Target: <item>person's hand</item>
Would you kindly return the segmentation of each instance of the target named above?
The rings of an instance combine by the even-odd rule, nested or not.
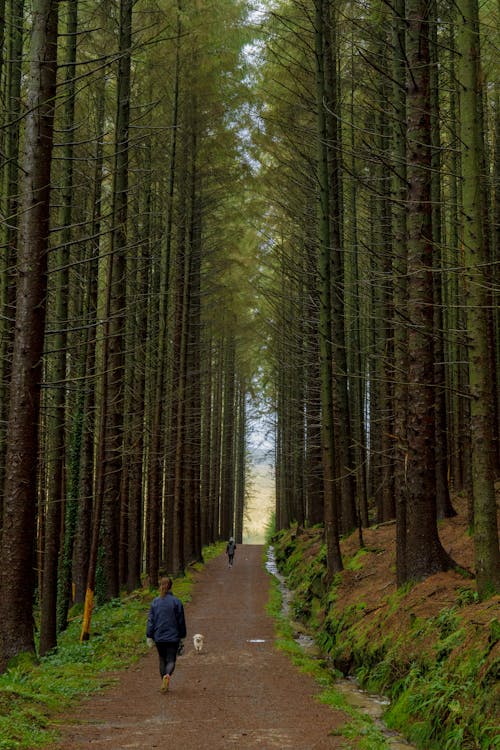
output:
[[[150,649],[151,648],[154,646],[154,640],[151,638],[147,637],[146,639],[147,645]]]
[[[184,650],[184,641],[182,640],[180,640],[177,652],[177,655],[180,656],[183,654]]]

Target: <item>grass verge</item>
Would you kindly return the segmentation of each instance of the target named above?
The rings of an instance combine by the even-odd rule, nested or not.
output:
[[[344,746],[346,750],[388,750],[390,747],[383,733],[370,717],[352,707],[335,687],[335,679],[339,676],[324,659],[309,656],[295,640],[293,626],[289,619],[282,614],[282,596],[277,578],[272,575],[272,582],[271,591],[267,607],[267,613],[274,618],[276,635],[275,646],[286,654],[297,668],[303,673],[312,676],[321,688],[321,692],[316,696],[317,700],[346,715],[346,721],[340,729],[332,730],[331,735],[342,736],[345,740]]]
[[[59,636],[58,650],[38,660],[32,655],[24,654],[12,660],[7,671],[0,675],[0,750],[33,750],[44,747],[56,741],[58,733],[54,726],[54,715],[67,709],[79,699],[102,690],[118,679],[110,673],[127,668],[147,652],[145,633],[147,615],[154,590],[142,589],[93,609],[91,638],[86,642],[80,644],[81,617],[74,618],[67,630]],[[184,602],[189,602],[193,583],[192,573],[203,568],[201,563],[189,567],[185,576],[175,579],[173,589],[176,595]],[[204,561],[221,554],[224,544],[203,548]]]
[[[385,724],[400,732],[421,750],[500,750],[500,649],[499,596],[481,603],[460,576],[451,572],[385,593],[389,572],[377,578],[375,574],[376,557],[382,552],[377,546],[344,558],[345,569],[330,582],[325,574],[324,553],[320,534],[312,530],[298,534],[291,530],[277,534],[273,540],[278,566],[295,595],[291,607],[292,617],[303,623],[313,633],[322,652],[344,673],[354,674],[363,688],[387,695],[392,702],[384,717]],[[368,580],[363,593],[358,593],[358,581]],[[362,596],[370,596],[369,606]]]

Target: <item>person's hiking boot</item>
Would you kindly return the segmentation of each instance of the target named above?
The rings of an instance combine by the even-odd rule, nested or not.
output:
[[[162,680],[161,692],[165,693],[168,691],[169,687],[170,679],[170,675],[166,674],[165,674]]]

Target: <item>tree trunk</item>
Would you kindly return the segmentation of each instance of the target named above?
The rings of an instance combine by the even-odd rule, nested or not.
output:
[[[431,167],[429,23],[436,23],[429,15],[429,5],[423,0],[407,0],[408,31],[407,40],[408,79],[407,175],[408,179],[408,291],[407,314],[411,324],[408,340],[408,406],[406,486],[407,492],[405,580],[415,581],[450,567],[452,562],[442,547],[437,533],[436,510],[435,439],[435,408],[433,338],[433,282],[432,277],[433,257],[431,197]]]
[[[98,415],[95,408],[96,398],[96,357],[98,268],[99,244],[101,229],[103,166],[103,151],[105,116],[105,78],[101,75],[98,85],[95,116],[98,136],[96,140],[92,201],[93,209],[91,240],[87,251],[89,264],[86,289],[85,320],[88,327],[85,344],[85,378],[83,382],[84,402],[81,449],[80,453],[78,485],[78,502],[75,539],[73,554],[73,580],[75,588],[75,602],[82,604],[85,599],[87,588],[92,529],[93,502],[95,494],[94,472],[100,468],[94,465],[95,443]]]
[[[223,401],[222,413],[223,417],[222,433],[221,476],[221,536],[226,539],[235,534],[234,523],[234,509],[235,489],[234,485],[235,475],[235,457],[236,399],[235,366],[235,340],[230,332],[226,337],[225,342]]]
[[[317,276],[312,270],[312,253],[308,250],[308,277],[312,277],[314,286],[310,286],[306,294],[307,300],[305,318],[308,322],[305,335],[305,390],[304,394],[306,427],[305,469],[306,481],[306,518],[309,524],[314,525],[322,523],[324,515],[322,472],[321,437],[321,416],[320,393],[318,328],[317,311]]]
[[[44,544],[42,595],[41,599],[40,654],[44,655],[57,645],[57,600],[62,521],[65,513],[65,465],[66,375],[69,281],[68,265],[72,231],[73,172],[75,93],[75,74],[78,2],[71,0],[68,4],[66,69],[65,94],[62,121],[63,140],[62,157],[63,169],[60,220],[61,231],[59,246],[55,255],[56,271],[55,289],[54,332],[49,339],[49,350],[54,354],[48,357],[50,367],[49,376],[53,382],[53,388],[46,393],[50,409],[47,420],[48,461],[47,484],[47,509]]]
[[[406,527],[407,497],[405,472],[406,468],[407,442],[406,430],[407,410],[408,329],[406,315],[407,287],[407,268],[406,245],[407,241],[406,210],[407,173],[406,162],[406,95],[405,66],[406,50],[405,31],[406,5],[405,0],[396,0],[393,15],[392,29],[393,51],[393,95],[395,107],[395,115],[393,123],[394,162],[393,187],[394,202],[392,212],[393,238],[393,271],[395,276],[393,289],[394,369],[395,376],[394,391],[394,431],[395,435],[394,470],[396,529],[396,568],[398,585],[406,581],[406,545],[407,531]]]
[[[317,106],[323,109],[325,123],[327,170],[327,190],[330,252],[331,260],[330,295],[331,311],[332,399],[333,410],[335,493],[339,501],[337,509],[341,531],[350,532],[356,527],[355,492],[352,453],[352,439],[345,332],[345,275],[343,251],[342,217],[343,207],[340,161],[341,147],[341,115],[337,66],[338,48],[335,4],[329,0],[323,0],[320,34],[322,38],[323,57],[322,98],[318,99]]]
[[[482,175],[484,148],[481,111],[482,104],[478,12],[477,0],[461,0],[458,4],[459,15],[458,48],[461,54],[458,74],[460,86],[460,110],[462,153],[462,246],[465,279],[472,453],[472,479],[476,576],[478,591],[481,597],[500,592],[500,558],[494,478],[495,450],[491,418],[494,412],[488,341],[488,322],[487,318],[489,278],[483,221],[483,196]]]
[[[220,508],[221,476],[222,470],[221,466],[222,448],[222,400],[224,372],[223,361],[223,347],[220,340],[214,347],[215,351],[213,367],[214,369],[212,421],[211,432],[212,436],[212,449],[210,457],[210,490],[209,509],[213,538],[218,541],[221,537]]]
[[[23,49],[23,32],[24,0],[10,0],[8,18],[5,68],[6,110],[2,120],[4,125],[8,125],[2,145],[5,159],[0,177],[2,187],[1,210],[5,218],[2,223],[2,250],[0,257],[0,488],[4,485],[5,456],[6,446],[5,435],[6,431],[8,402],[7,384],[10,380],[13,333],[10,321],[13,317],[15,302],[15,289],[12,269],[15,267],[17,240],[19,181],[19,144],[21,101],[21,84]],[[0,530],[2,525],[2,512],[3,494],[0,492]],[[0,18],[0,23],[4,32],[4,19]]]
[[[149,184],[145,192],[145,204],[144,208],[145,222],[137,239],[139,248],[137,263],[134,270],[134,296],[137,306],[134,312],[130,335],[133,357],[128,362],[131,395],[130,399],[129,430],[128,434],[129,450],[127,494],[124,500],[127,514],[126,535],[122,542],[126,549],[122,582],[126,582],[129,593],[141,585],[142,537],[144,516],[143,512],[144,472],[144,423],[146,380],[146,367],[142,365],[137,373],[137,362],[144,362],[147,343],[147,306],[142,303],[148,293],[148,273],[151,262],[150,238],[151,234],[151,190]],[[151,173],[151,145],[148,141],[147,158],[148,175]]]
[[[172,471],[173,475],[173,522],[170,528],[170,540],[172,551],[171,570],[175,575],[183,571],[185,562],[184,527],[184,507],[185,497],[184,474],[187,457],[185,453],[186,439],[186,394],[188,318],[188,285],[190,270],[189,221],[189,171],[188,144],[186,139],[183,145],[181,161],[183,174],[179,190],[177,218],[177,243],[174,264],[173,294],[174,294],[172,359],[175,364],[172,374],[171,446],[173,461]]]
[[[180,15],[180,2],[178,4],[173,93],[173,101],[168,176],[168,186],[165,209],[166,214],[165,245],[162,249],[160,264],[157,360],[154,376],[151,435],[148,462],[148,494],[146,528],[147,550],[147,574],[153,586],[158,579],[160,562],[160,539],[162,494],[161,481],[163,464],[162,459],[163,452],[160,447],[162,426],[166,420],[164,401],[167,390],[168,357],[171,351],[167,345],[168,338],[169,300],[173,294],[172,253],[174,209],[174,193],[177,171],[177,148],[179,119],[180,45],[182,30]],[[164,523],[165,531],[165,543],[170,551],[172,529],[171,524]],[[170,495],[167,491],[165,502],[170,503]],[[151,331],[150,335],[155,336],[156,332]]]
[[[244,386],[240,381],[238,389],[238,419],[236,443],[236,478],[235,501],[235,540],[237,544],[243,544],[243,536],[245,497],[246,453],[246,391]]]
[[[349,189],[350,217],[350,233],[348,241],[353,250],[350,262],[346,267],[350,277],[352,317],[349,344],[349,369],[352,374],[352,394],[351,398],[354,452],[354,463],[356,475],[356,504],[357,522],[360,528],[369,526],[366,467],[366,426],[364,416],[366,397],[366,385],[361,328],[363,324],[360,302],[361,298],[361,245],[359,237],[357,208],[358,190],[357,180],[352,178]],[[353,124],[355,120],[355,69],[353,44],[351,54],[351,83],[349,115]],[[350,127],[350,148],[351,154],[350,167],[352,176],[357,175],[355,129]]]
[[[437,515],[439,519],[455,516],[455,512],[451,503],[448,482],[448,439],[446,427],[446,382],[444,340],[444,318],[443,277],[444,273],[443,253],[444,249],[443,236],[442,197],[442,170],[440,122],[439,49],[437,24],[432,24],[430,31],[430,52],[431,60],[430,77],[431,99],[431,189],[434,272],[433,276],[434,286],[434,354],[435,368],[434,377],[436,389],[435,419],[436,437],[435,441],[436,453],[436,497]],[[432,0],[431,12],[434,17],[438,17],[436,1]]]
[[[324,105],[325,98],[324,35],[325,4],[324,0],[315,0],[315,48],[318,125],[318,172],[320,196],[319,207],[320,247],[319,272],[320,294],[319,331],[320,351],[321,407],[322,411],[321,422],[324,492],[324,518],[327,552],[327,565],[329,574],[342,570],[342,562],[340,552],[338,520],[339,516],[334,487],[334,470],[335,462],[334,447],[332,346],[331,342],[332,310],[331,290],[332,286],[332,265],[329,214],[330,203],[328,177],[327,134]]]
[[[131,70],[132,20],[133,0],[120,0],[120,30],[115,147],[115,156],[113,194],[113,226],[111,234],[112,251],[111,302],[111,315],[109,329],[108,359],[104,362],[107,383],[104,397],[107,401],[106,410],[103,499],[103,563],[107,600],[119,595],[118,558],[120,497],[123,443],[123,416],[124,332],[124,321],[126,297],[125,289],[127,236],[129,136]]]
[[[186,404],[185,418],[186,442],[189,446],[188,459],[185,466],[186,473],[185,480],[186,499],[185,504],[184,529],[185,562],[201,561],[200,502],[201,423],[200,349],[201,341],[201,305],[202,221],[201,200],[198,169],[198,148],[196,112],[196,98],[192,102],[192,120],[191,125],[193,132],[191,136],[190,159],[191,182],[190,189],[190,261],[188,267],[187,292],[187,312],[186,371],[187,388],[185,396]]]
[[[202,421],[201,464],[200,484],[201,500],[201,540],[202,546],[213,543],[215,539],[212,517],[210,483],[211,454],[214,449],[212,434],[212,421],[213,399],[212,387],[213,379],[213,363],[211,355],[212,339],[203,341],[202,350],[202,360],[205,364],[202,382],[202,402],[203,406]]]
[[[57,65],[57,15],[58,3],[54,0],[36,0],[32,7],[31,62],[27,101],[27,117],[24,143],[20,230],[18,257],[18,273],[13,361],[10,388],[2,541],[0,592],[3,613],[0,625],[1,645],[0,666],[4,666],[10,658],[23,651],[34,651],[32,600],[34,587],[34,551],[37,489],[36,485],[37,469],[41,366],[45,320],[47,281],[46,277],[49,228],[50,173],[53,142],[54,103]]]

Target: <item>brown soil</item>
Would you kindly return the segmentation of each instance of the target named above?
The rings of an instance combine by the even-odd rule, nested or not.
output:
[[[442,545],[458,566],[472,574],[469,579],[455,570],[431,576],[414,587],[407,602],[414,616],[433,617],[441,610],[456,603],[456,591],[460,588],[469,588],[475,590],[475,582],[472,576],[474,569],[474,553],[472,536],[467,532],[467,512],[465,500],[457,498],[453,504],[458,514],[452,518],[444,520],[439,524],[439,535]],[[365,601],[367,610],[377,609],[381,606],[388,594],[396,590],[395,568],[396,564],[395,535],[395,521],[376,527],[364,530],[363,537],[369,557],[362,561],[362,570],[344,571],[342,589],[339,597],[342,609],[358,601]],[[342,553],[345,558],[355,554],[359,547],[358,534],[352,534],[342,545]]]
[[[55,750],[124,750],[128,748],[188,748],[192,750],[216,750],[233,747],[244,748],[311,750],[328,750],[342,747],[342,739],[330,733],[345,722],[346,716],[318,702],[314,697],[321,691],[314,680],[293,666],[288,657],[274,647],[274,621],[264,612],[269,594],[270,580],[262,564],[263,547],[258,546],[239,546],[233,568],[229,569],[224,555],[209,562],[204,570],[196,576],[192,601],[185,607],[188,630],[185,653],[179,657],[168,694],[161,694],[156,649],[152,651],[132,667],[116,675],[117,683],[103,693],[83,701],[71,714],[58,718],[63,738]],[[196,655],[192,643],[192,635],[199,632],[205,636],[204,651]]]
[[[476,591],[474,576],[474,553],[473,538],[468,532],[466,499],[455,496],[453,504],[458,515],[439,522],[439,535],[442,545],[460,569],[437,573],[416,584],[399,599],[396,607],[390,595],[396,593],[396,576],[395,521],[363,530],[364,551],[361,556],[358,534],[354,533],[340,544],[345,566],[331,611],[340,618],[348,611],[354,612],[351,622],[363,633],[365,642],[382,646],[385,641],[404,643],[406,661],[411,662],[414,656],[422,657],[425,653],[430,662],[435,660],[436,640],[428,637],[416,638],[411,624],[418,618],[424,621],[438,616],[442,611],[459,611],[461,626],[466,632],[466,639],[451,652],[450,659],[461,659],[464,650],[485,649],[490,637],[490,623],[500,617],[500,596],[496,595],[482,602],[474,602],[473,596]],[[317,558],[323,541],[321,529],[298,529],[304,551],[304,569]],[[345,652],[338,660],[337,668],[347,672],[352,668],[351,641],[345,640]],[[500,657],[500,640],[489,652],[482,671],[488,670]],[[468,591],[470,595],[466,605],[459,604]]]
[[[444,548],[463,572],[457,569],[434,574],[415,585],[401,600],[396,610],[391,605],[388,594],[396,591],[395,569],[396,563],[395,538],[395,522],[364,531],[364,541],[367,548],[367,555],[362,561],[362,570],[345,571],[338,601],[339,610],[343,610],[357,601],[366,604],[364,619],[372,624],[373,631],[380,627],[382,618],[387,629],[396,637],[401,633],[406,634],[414,617],[423,619],[434,618],[443,610],[448,610],[457,606],[461,592],[468,590],[476,592],[473,537],[468,532],[467,508],[464,498],[456,498],[453,503],[458,515],[439,523],[439,537]],[[487,601],[469,605],[460,609],[462,623],[473,623],[473,630],[486,625],[494,616],[498,617],[500,613],[500,596],[495,596]],[[358,548],[357,535],[353,534],[343,547],[342,552],[347,557],[354,554]],[[484,638],[488,638],[488,629],[484,627]],[[411,650],[411,642],[408,641],[408,654]],[[490,658],[495,657],[492,651]]]

